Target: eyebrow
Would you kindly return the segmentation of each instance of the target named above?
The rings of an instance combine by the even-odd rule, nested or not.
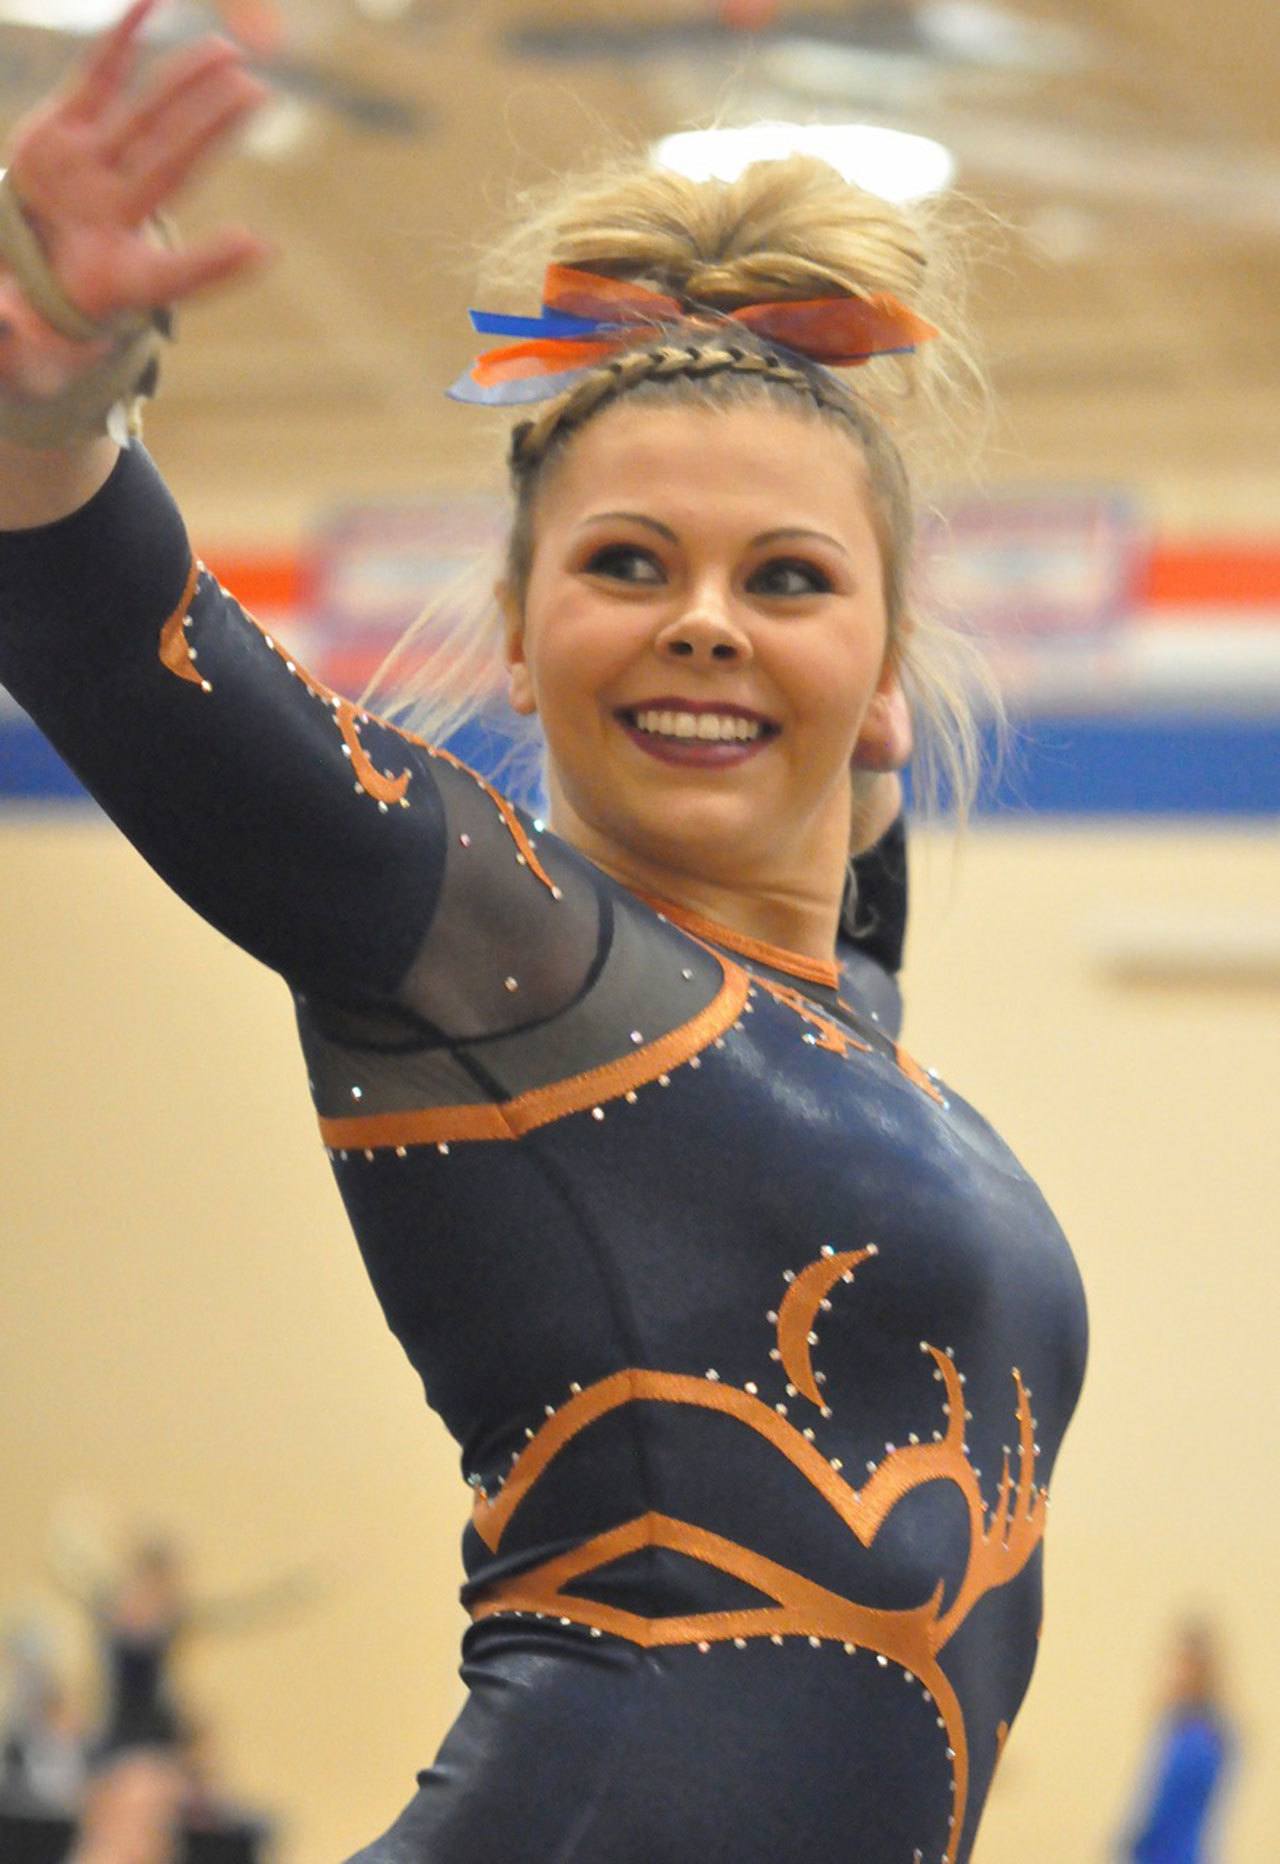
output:
[[[578,529],[606,521],[623,520],[636,523],[656,532],[671,544],[679,544],[678,536],[671,528],[659,521],[642,513],[630,511],[608,511],[594,514],[582,522]],[[830,545],[848,558],[850,554],[846,547],[828,534],[810,528],[794,526],[778,528],[759,534],[750,541],[753,547],[785,539],[804,538],[815,539]]]

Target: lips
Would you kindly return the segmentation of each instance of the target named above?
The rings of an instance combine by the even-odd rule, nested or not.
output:
[[[779,734],[780,726],[759,712],[732,702],[679,699],[673,696],[661,696],[619,709],[614,714],[633,743],[648,756],[663,763],[719,769],[740,764],[757,755]],[[643,717],[650,720],[661,715],[713,716],[748,721],[759,728],[752,738],[703,738],[694,733],[686,735],[640,728],[639,719]]]

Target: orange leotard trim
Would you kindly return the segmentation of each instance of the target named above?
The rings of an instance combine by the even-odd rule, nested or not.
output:
[[[751,937],[659,896],[632,889],[641,900],[676,925],[700,938],[725,947],[768,967],[784,971],[805,981],[838,988],[839,970],[835,962],[813,958]]]
[[[472,1140],[510,1140],[567,1115],[594,1109],[662,1078],[672,1070],[688,1062],[737,1021],[747,1000],[749,974],[731,961],[722,959],[723,982],[712,1002],[685,1023],[655,1041],[600,1066],[529,1091],[508,1101],[408,1110],[369,1115],[319,1118],[323,1142],[332,1149],[370,1149]]]

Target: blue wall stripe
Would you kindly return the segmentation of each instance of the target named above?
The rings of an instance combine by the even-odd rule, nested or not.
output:
[[[1140,815],[1267,815],[1280,813],[1280,715],[1233,718],[1201,714],[1039,717],[1015,722],[1007,756],[994,784],[988,779],[980,805],[984,813]]]
[[[1237,718],[1202,715],[1140,715],[1099,717],[1040,717],[1016,723],[1003,770],[993,785],[989,778],[979,805],[984,814],[1057,815],[1280,815],[1280,716]],[[20,718],[0,722],[0,802],[29,800],[86,801],[84,790],[30,722]],[[486,763],[493,761],[471,742],[457,749]]]
[[[88,797],[77,779],[36,728],[23,718],[5,720],[0,726],[0,801],[47,800],[88,802]]]

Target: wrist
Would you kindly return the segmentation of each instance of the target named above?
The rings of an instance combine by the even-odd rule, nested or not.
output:
[[[0,437],[23,448],[53,453],[106,434],[122,446],[140,431],[140,402],[155,392],[161,348],[172,332],[167,310],[123,312],[101,323],[86,316],[68,299],[8,173],[0,170],[0,259],[13,276],[0,285]]]
[[[27,530],[53,524],[79,510],[92,499],[110,477],[119,456],[119,447],[105,435],[57,448],[38,451],[0,438],[0,531]]]

